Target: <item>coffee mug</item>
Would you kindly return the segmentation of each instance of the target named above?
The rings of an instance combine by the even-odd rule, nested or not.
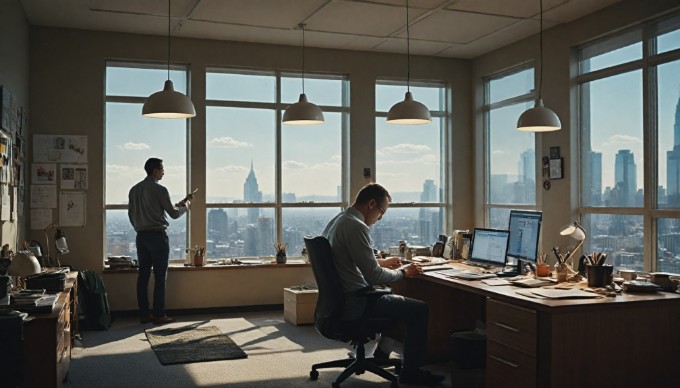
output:
[[[636,279],[637,277],[636,271],[632,270],[626,270],[622,269],[618,271],[620,275],[625,281],[631,281]]]

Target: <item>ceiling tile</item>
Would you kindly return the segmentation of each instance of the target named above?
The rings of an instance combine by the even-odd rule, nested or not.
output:
[[[422,41],[410,39],[410,53],[413,55],[433,55],[450,47],[450,44],[440,42]],[[390,52],[406,54],[407,50],[407,44],[406,39],[394,38],[390,38],[374,47],[375,50],[385,52]]]
[[[89,0],[89,8],[94,11],[104,11],[135,14],[146,15],[158,15],[167,16],[168,10],[168,3],[165,1],[151,0]],[[172,0],[171,4],[171,13],[173,17],[182,17],[186,16],[193,6],[196,0]]]
[[[192,14],[192,18],[199,20],[243,25],[288,28],[292,29],[327,2],[326,0],[295,0],[294,6],[290,1],[272,0],[201,0]]]
[[[454,43],[468,43],[513,24],[522,19],[506,17],[467,13],[455,11],[445,11],[437,11],[410,27],[410,36],[416,39]],[[401,32],[400,36],[405,37],[405,32]]]
[[[506,16],[520,18],[529,18],[537,15],[540,11],[540,6],[538,1],[517,0],[460,0],[446,7],[447,10],[456,10],[469,12],[501,16]],[[545,0],[543,4],[544,11],[545,11],[561,4],[569,2],[571,0]]]

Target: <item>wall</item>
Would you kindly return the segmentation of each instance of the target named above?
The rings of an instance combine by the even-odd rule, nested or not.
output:
[[[61,260],[77,269],[101,270],[104,257],[104,102],[105,60],[116,59],[166,62],[166,42],[165,37],[38,27],[31,27],[30,91],[32,95],[30,116],[34,133],[87,135],[89,151],[89,189],[87,193],[87,219],[85,228],[65,228],[71,252]],[[350,153],[350,189],[352,198],[365,182],[362,174],[364,166],[375,170],[374,148],[375,144],[374,90],[376,78],[404,79],[406,72],[406,61],[403,55],[307,48],[305,70],[347,74],[350,81]],[[205,117],[205,66],[234,66],[298,70],[300,47],[296,47],[178,38],[172,38],[172,61],[188,64],[192,71],[191,88],[197,116],[191,120],[192,130],[191,152],[193,156],[191,171],[191,187],[206,187],[203,156]],[[414,56],[411,62],[411,79],[445,80],[452,91],[451,129],[455,140],[451,151],[454,156],[453,181],[466,183],[455,186],[451,197],[455,207],[449,217],[454,228],[471,227],[472,213],[471,206],[472,158],[470,61]],[[167,307],[184,306],[186,300],[207,307],[230,305],[271,303],[274,289],[281,290],[276,269],[250,278],[255,297],[228,292],[233,283],[243,280],[229,270],[195,272],[175,271],[170,274],[171,284],[180,284],[182,296],[171,291],[168,295]],[[134,276],[106,274],[105,280],[113,309],[134,309]],[[206,211],[204,202],[194,201],[192,205],[193,228],[191,232],[193,241],[205,240]],[[287,285],[301,284],[311,273],[307,270],[284,275]],[[203,283],[212,290],[206,292],[197,287],[183,287]],[[29,231],[29,236],[40,237],[41,232]],[[209,295],[230,295],[226,298],[215,298]]]
[[[0,3],[0,84],[8,88],[17,100],[19,106],[29,109],[29,27],[19,0],[5,0]],[[1,222],[1,245],[9,244],[10,248],[16,252],[24,238],[24,232],[26,223],[25,218],[21,218],[16,221],[7,221]],[[30,149],[30,144],[25,150],[27,156]],[[24,130],[29,131],[30,126]]]
[[[552,188],[548,191],[542,189],[537,202],[542,203],[543,219],[541,250],[547,252],[555,245],[565,248],[576,244],[568,237],[559,236],[559,232],[564,225],[578,218],[578,177],[579,161],[576,157],[578,150],[578,140],[576,88],[571,79],[575,74],[575,47],[588,41],[679,7],[679,0],[625,0],[615,5],[567,24],[559,25],[544,32],[544,76],[542,94],[545,106],[550,108],[561,118],[562,130],[537,135],[537,161],[549,153],[549,147],[559,146],[565,161],[564,179],[551,181]],[[526,39],[475,59],[473,64],[474,94],[474,106],[482,106],[484,93],[483,77],[489,76],[519,64],[532,61],[539,56],[539,46],[538,35]],[[476,178],[482,176],[483,125],[481,111],[475,116],[475,148],[474,165]],[[482,209],[482,180],[476,179],[475,209]],[[475,216],[475,224],[483,223],[483,214],[479,210]]]

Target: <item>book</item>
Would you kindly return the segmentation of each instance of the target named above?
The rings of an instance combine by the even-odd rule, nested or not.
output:
[[[543,278],[537,277],[539,278],[527,278],[523,279],[513,280],[510,283],[513,285],[532,288],[537,287],[541,287],[549,285],[552,285],[556,283],[556,281],[549,278]]]

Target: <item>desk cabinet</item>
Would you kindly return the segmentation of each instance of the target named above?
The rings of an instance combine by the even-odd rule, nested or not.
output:
[[[71,359],[72,335],[72,308],[77,309],[75,304],[77,299],[76,290],[77,272],[71,272],[68,277],[66,290],[60,292],[52,313],[32,314],[36,318],[24,323],[23,334],[24,339],[23,348],[23,388],[33,388],[61,387],[63,380],[67,377]]]

